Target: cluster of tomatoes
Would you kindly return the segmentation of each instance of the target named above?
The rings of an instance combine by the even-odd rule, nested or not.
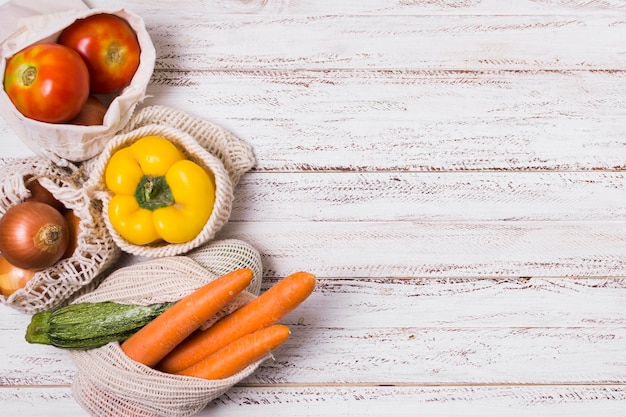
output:
[[[62,31],[56,43],[43,43],[31,45],[12,56],[7,63],[4,76],[4,89],[16,108],[27,118],[49,123],[100,124],[107,108],[96,95],[108,95],[117,93],[130,83],[139,65],[141,49],[136,33],[126,20],[113,14],[100,13],[76,21]]]

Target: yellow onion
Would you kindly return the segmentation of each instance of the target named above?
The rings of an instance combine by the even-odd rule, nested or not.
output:
[[[17,267],[9,263],[6,258],[0,255],[0,294],[7,297],[17,290],[24,287],[29,280],[35,275],[36,271]]]
[[[10,264],[25,269],[41,270],[53,265],[62,257],[68,245],[69,233],[67,222],[61,213],[48,204],[32,201],[27,201],[10,207],[0,219],[0,251]]]
[[[29,175],[24,178],[24,181],[27,189],[30,191],[31,195],[25,201],[37,201],[48,204],[58,210],[59,212],[64,213],[66,208],[62,202],[55,198],[49,190],[44,187],[35,179]]]
[[[68,258],[72,256],[76,250],[78,246],[78,236],[81,231],[80,223],[81,219],[77,216],[73,210],[69,210],[65,213],[64,217],[68,225],[69,237],[69,241],[66,249],[62,257],[62,258]]]

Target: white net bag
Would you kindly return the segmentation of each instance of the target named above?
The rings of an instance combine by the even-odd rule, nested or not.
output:
[[[79,219],[79,233],[77,237],[77,247],[70,257],[62,259],[50,267],[37,272],[24,288],[19,289],[7,297],[0,295],[0,302],[27,313],[32,313],[55,308],[63,304],[78,292],[88,290],[96,285],[99,274],[111,266],[119,258],[120,251],[113,241],[105,226],[100,203],[91,200],[81,185],[81,171],[74,167],[60,167],[48,159],[33,157],[13,161],[0,167],[0,218],[4,215],[7,209],[27,199],[31,194],[26,185],[27,180],[36,180],[68,209],[72,210]]]
[[[121,132],[125,133],[144,126],[153,124],[172,127],[188,134],[196,140],[203,148],[216,157],[222,162],[234,186],[238,184],[242,176],[254,166],[255,162],[253,151],[250,146],[225,129],[207,120],[192,116],[182,111],[159,105],[144,107],[133,116]]]
[[[112,342],[102,347],[88,350],[71,350],[70,354],[78,370],[72,386],[74,399],[94,417],[126,416],[157,417],[185,417],[195,414],[235,384],[251,374],[269,355],[229,378],[218,380],[208,380],[164,373],[134,361],[124,354],[118,342]],[[155,259],[121,268],[110,274],[96,290],[78,297],[74,302],[90,302],[113,301],[121,303],[146,305],[154,303],[177,301],[203,285],[235,269],[251,268],[255,276],[248,288],[223,309],[210,323],[253,299],[259,294],[262,277],[261,255],[250,245],[242,241],[231,239],[210,243],[194,250],[185,256],[177,256]]]
[[[242,175],[254,166],[255,161],[252,148],[225,130],[209,122],[164,106],[151,106],[143,109],[133,116],[121,133],[112,138],[98,157],[86,162],[84,166],[90,177],[86,187],[95,199],[102,201],[104,217],[108,229],[117,245],[124,251],[135,255],[147,257],[160,257],[180,255],[210,241],[229,219],[234,197],[234,190]],[[169,243],[162,241],[147,245],[137,245],[128,241],[113,228],[106,214],[112,195],[107,189],[105,179],[105,170],[110,157],[119,149],[130,145],[139,139],[151,135],[161,136],[172,141],[188,158],[214,174],[215,182],[215,200],[211,215],[201,231],[194,239],[183,243]]]
[[[40,14],[35,13],[19,20],[19,12],[24,9],[14,0],[5,5],[3,20],[19,22],[12,33],[0,42],[0,74],[4,74],[7,59],[26,47],[40,42],[56,42],[61,31],[78,19],[101,13],[110,13],[125,19],[135,31],[141,48],[140,63],[130,84],[112,98],[106,96],[106,101],[110,101],[102,125],[88,126],[46,123],[27,118],[17,110],[4,90],[0,88],[0,114],[10,125],[24,143],[38,155],[52,159],[59,165],[66,165],[68,161],[80,162],[93,158],[101,152],[108,140],[126,125],[135,108],[145,97],[147,88],[153,72],[156,58],[155,49],[141,17],[123,8],[107,8],[91,9],[79,1],[72,1],[67,4],[68,10],[63,8],[63,2],[59,3],[58,11]],[[42,5],[38,4],[37,9],[46,9]],[[11,19],[11,14],[16,14],[15,18]]]

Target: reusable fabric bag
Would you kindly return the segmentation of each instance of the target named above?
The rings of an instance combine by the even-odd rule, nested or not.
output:
[[[144,257],[162,257],[183,254],[213,239],[230,217],[235,188],[244,173],[251,169],[255,163],[254,155],[251,147],[227,131],[208,121],[165,106],[149,106],[138,111],[120,133],[111,139],[99,156],[87,162],[84,167],[89,179],[85,186],[94,199],[101,201],[103,213],[108,213],[108,204],[112,195],[107,189],[105,178],[106,166],[111,156],[116,150],[130,145],[143,136],[158,135],[170,140],[191,160],[213,173],[215,178],[215,200],[212,212],[206,224],[199,234],[189,242],[179,243],[160,242],[148,245],[135,245],[123,238],[111,225],[108,215],[104,215],[106,225],[116,244],[125,252]]]
[[[227,379],[211,380],[163,373],[132,360],[122,351],[118,342],[112,342],[102,347],[88,350],[71,350],[70,354],[77,368],[77,374],[72,385],[73,395],[76,401],[94,417],[127,416],[156,417],[188,417],[203,409],[211,401],[224,393],[235,384],[250,375],[265,360],[272,356],[267,356]],[[262,277],[261,257],[254,247],[240,240],[230,239],[210,243],[192,251],[186,255],[153,259],[118,269],[107,277],[97,289],[76,299],[73,303],[111,301],[122,303],[146,305],[156,303],[177,301],[201,286],[231,271],[242,268],[251,268],[255,276],[250,286],[203,327],[208,327],[219,318],[254,299],[259,294]]]
[[[121,252],[119,248],[114,242],[106,227],[100,202],[92,200],[82,185],[81,172],[75,167],[60,167],[50,160],[45,158],[32,157],[12,161],[0,168],[0,219],[8,209],[31,196],[26,184],[30,180],[36,180],[79,218],[79,233],[77,237],[77,247],[70,257],[59,261],[52,266],[37,272],[24,288],[19,289],[7,297],[0,295],[0,302],[21,311],[31,314],[36,312],[55,308],[68,301],[76,292],[88,290],[98,284],[97,276],[111,266],[118,258]]]
[[[154,69],[156,53],[142,18],[123,8],[91,9],[79,0],[62,0],[47,4],[30,0],[12,0],[0,7],[2,30],[3,37],[0,42],[0,74],[4,75],[7,59],[31,44],[56,41],[61,31],[76,20],[95,14],[106,12],[122,17],[129,23],[136,33],[141,47],[140,64],[130,84],[111,100],[105,115],[103,125],[91,126],[46,123],[27,118],[17,110],[4,90],[0,88],[0,114],[9,124],[19,137],[36,155],[47,157],[59,165],[67,165],[68,161],[79,162],[92,158],[100,153],[109,139],[126,125],[134,110],[135,106],[143,100]]]

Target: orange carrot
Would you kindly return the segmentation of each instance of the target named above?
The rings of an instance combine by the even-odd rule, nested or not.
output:
[[[176,373],[180,375],[193,376],[208,379],[221,379],[229,377],[235,374],[251,364],[259,360],[284,343],[288,338],[290,334],[290,330],[287,326],[280,324],[276,324],[261,329],[245,335],[222,348],[193,365]]]
[[[306,299],[312,292],[316,283],[315,275],[305,272],[297,272],[284,278],[254,300],[218,321],[206,330],[194,333],[181,343],[158,364],[155,368],[168,373],[176,373],[196,363],[205,357],[212,354],[237,339],[247,334],[276,323]]]
[[[131,359],[151,367],[155,365],[188,336],[192,333],[233,299],[250,284],[253,277],[253,271],[247,268],[233,271],[201,287],[177,302],[159,316],[142,328],[120,345],[122,349]]]

